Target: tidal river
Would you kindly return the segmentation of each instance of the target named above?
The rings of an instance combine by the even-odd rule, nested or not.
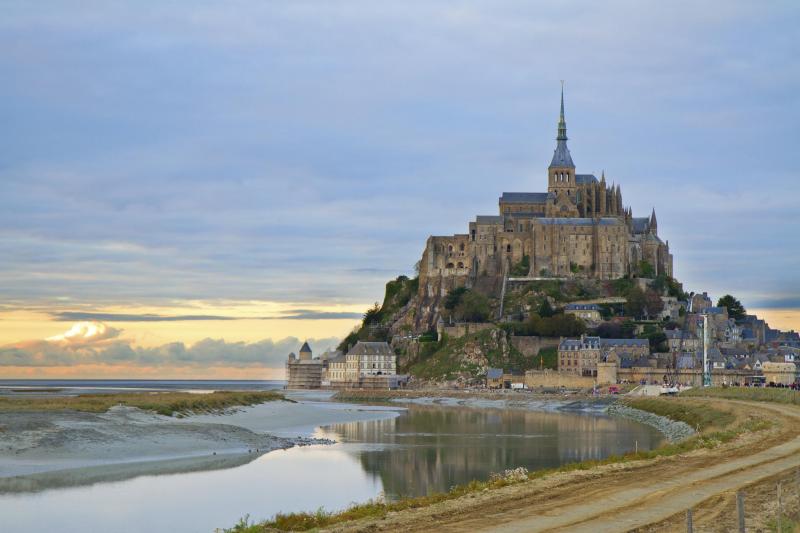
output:
[[[663,439],[657,431],[647,426],[597,413],[480,408],[412,404],[363,412],[356,406],[327,402],[301,401],[310,409],[335,412],[348,409],[349,421],[319,425],[287,422],[286,427],[274,433],[290,436],[304,435],[337,440],[334,445],[317,445],[273,451],[244,464],[223,469],[156,475],[140,475],[121,480],[71,486],[60,482],[58,487],[30,492],[0,492],[0,532],[58,531],[62,532],[95,531],[138,532],[142,531],[201,532],[231,526],[248,514],[251,520],[265,519],[278,512],[327,510],[337,510],[381,495],[388,500],[448,490],[451,486],[489,477],[491,473],[520,466],[533,470],[621,453],[635,448],[648,449],[659,445]],[[226,423],[225,416],[215,418],[218,423]]]

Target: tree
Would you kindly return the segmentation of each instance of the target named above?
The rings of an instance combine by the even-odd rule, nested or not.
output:
[[[628,292],[626,296],[627,304],[627,310],[629,314],[637,318],[644,315],[646,306],[646,297],[644,292],[637,286],[633,286]]]
[[[645,312],[648,318],[654,317],[663,311],[664,305],[659,294],[655,291],[650,289],[645,292]]]
[[[726,307],[728,312],[728,316],[736,320],[740,320],[744,318],[746,314],[746,310],[740,301],[730,294],[728,294],[719,299],[717,306],[720,307]]]
[[[596,329],[596,335],[602,338],[622,338],[623,334],[621,325],[615,322],[602,322]]]
[[[383,317],[381,306],[376,301],[373,306],[364,313],[362,322],[364,326],[380,323]]]
[[[523,277],[528,275],[530,267],[530,259],[528,255],[524,255],[521,261],[513,266],[509,274],[513,277]]]
[[[456,318],[468,322],[483,322],[489,317],[490,313],[489,302],[487,298],[481,294],[474,291],[466,291],[463,295],[460,302],[457,306],[454,311]]]
[[[539,316],[544,317],[552,317],[555,313],[547,298],[544,298],[538,307],[538,312]]]
[[[470,290],[465,287],[458,287],[449,291],[444,301],[444,305],[445,309],[452,310],[456,308],[460,303],[463,297]]]
[[[638,267],[638,272],[640,277],[647,278],[655,278],[655,271],[652,265],[647,261],[640,261]]]

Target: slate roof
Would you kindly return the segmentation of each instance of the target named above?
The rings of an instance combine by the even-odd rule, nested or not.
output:
[[[307,342],[304,342],[302,346],[299,351],[301,353],[307,352],[309,353],[312,351]]]
[[[580,218],[576,217],[562,218],[547,218],[543,217],[538,219],[539,222],[545,225],[564,225],[587,226],[593,225],[594,221],[592,218]],[[611,217],[606,217],[598,219],[597,223],[602,226],[617,225],[621,225],[622,223],[619,219]]]
[[[549,167],[561,167],[576,168],[572,160],[571,155],[567,147],[566,140],[559,140]]]
[[[487,373],[487,379],[501,379],[503,375],[503,369],[501,368],[488,368]]]
[[[485,215],[478,215],[476,218],[476,223],[479,224],[491,225],[502,224],[502,217],[493,215],[489,216]]]
[[[564,309],[568,311],[599,311],[600,309],[599,305],[595,304],[577,304],[571,303],[566,305],[565,305]]]
[[[352,354],[355,355],[395,355],[391,348],[387,342],[375,342],[359,341],[348,351],[348,355]]]
[[[594,175],[590,174],[576,174],[575,177],[576,183],[579,184],[598,183],[598,179]]]
[[[601,338],[600,341],[601,346],[606,347],[638,347],[649,346],[649,339],[609,339]]]
[[[634,233],[644,233],[648,231],[649,227],[649,217],[633,217],[632,220],[633,229]]]
[[[714,307],[707,307],[705,310],[706,313],[711,314],[723,314],[726,310],[726,309],[722,307],[718,307],[712,306]]]
[[[503,192],[500,201],[506,203],[534,203],[543,204],[547,202],[548,192]]]

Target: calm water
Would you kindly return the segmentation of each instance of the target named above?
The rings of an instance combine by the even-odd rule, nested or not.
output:
[[[537,469],[590,458],[599,458],[633,449],[636,441],[643,450],[662,443],[661,435],[647,426],[596,414],[540,412],[413,405],[394,419],[336,424],[315,429],[314,436],[336,438],[338,444],[272,452],[242,466],[222,470],[157,476],[144,476],[118,482],[49,490],[37,493],[0,496],[0,531],[146,531],[195,532],[230,526],[248,513],[252,519],[266,518],[277,512],[339,508],[383,494],[389,499],[446,490],[451,486],[517,466]]]
[[[0,380],[0,395],[35,395],[37,390],[45,389],[52,391],[57,389],[59,393],[66,394],[91,393],[137,391],[174,391],[178,390],[199,391],[228,390],[269,390],[282,389],[286,383],[284,380],[110,380],[106,379],[100,380],[17,380]]]

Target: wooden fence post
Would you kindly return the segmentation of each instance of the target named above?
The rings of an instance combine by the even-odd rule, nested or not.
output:
[[[736,493],[737,505],[739,533],[745,533],[745,524],[744,501],[744,496],[743,492],[739,491]]]
[[[692,510],[690,507],[686,512],[686,521],[687,533],[693,533],[693,525]]]
[[[780,482],[777,485],[777,521],[776,519],[778,533],[782,533],[782,487]]]

